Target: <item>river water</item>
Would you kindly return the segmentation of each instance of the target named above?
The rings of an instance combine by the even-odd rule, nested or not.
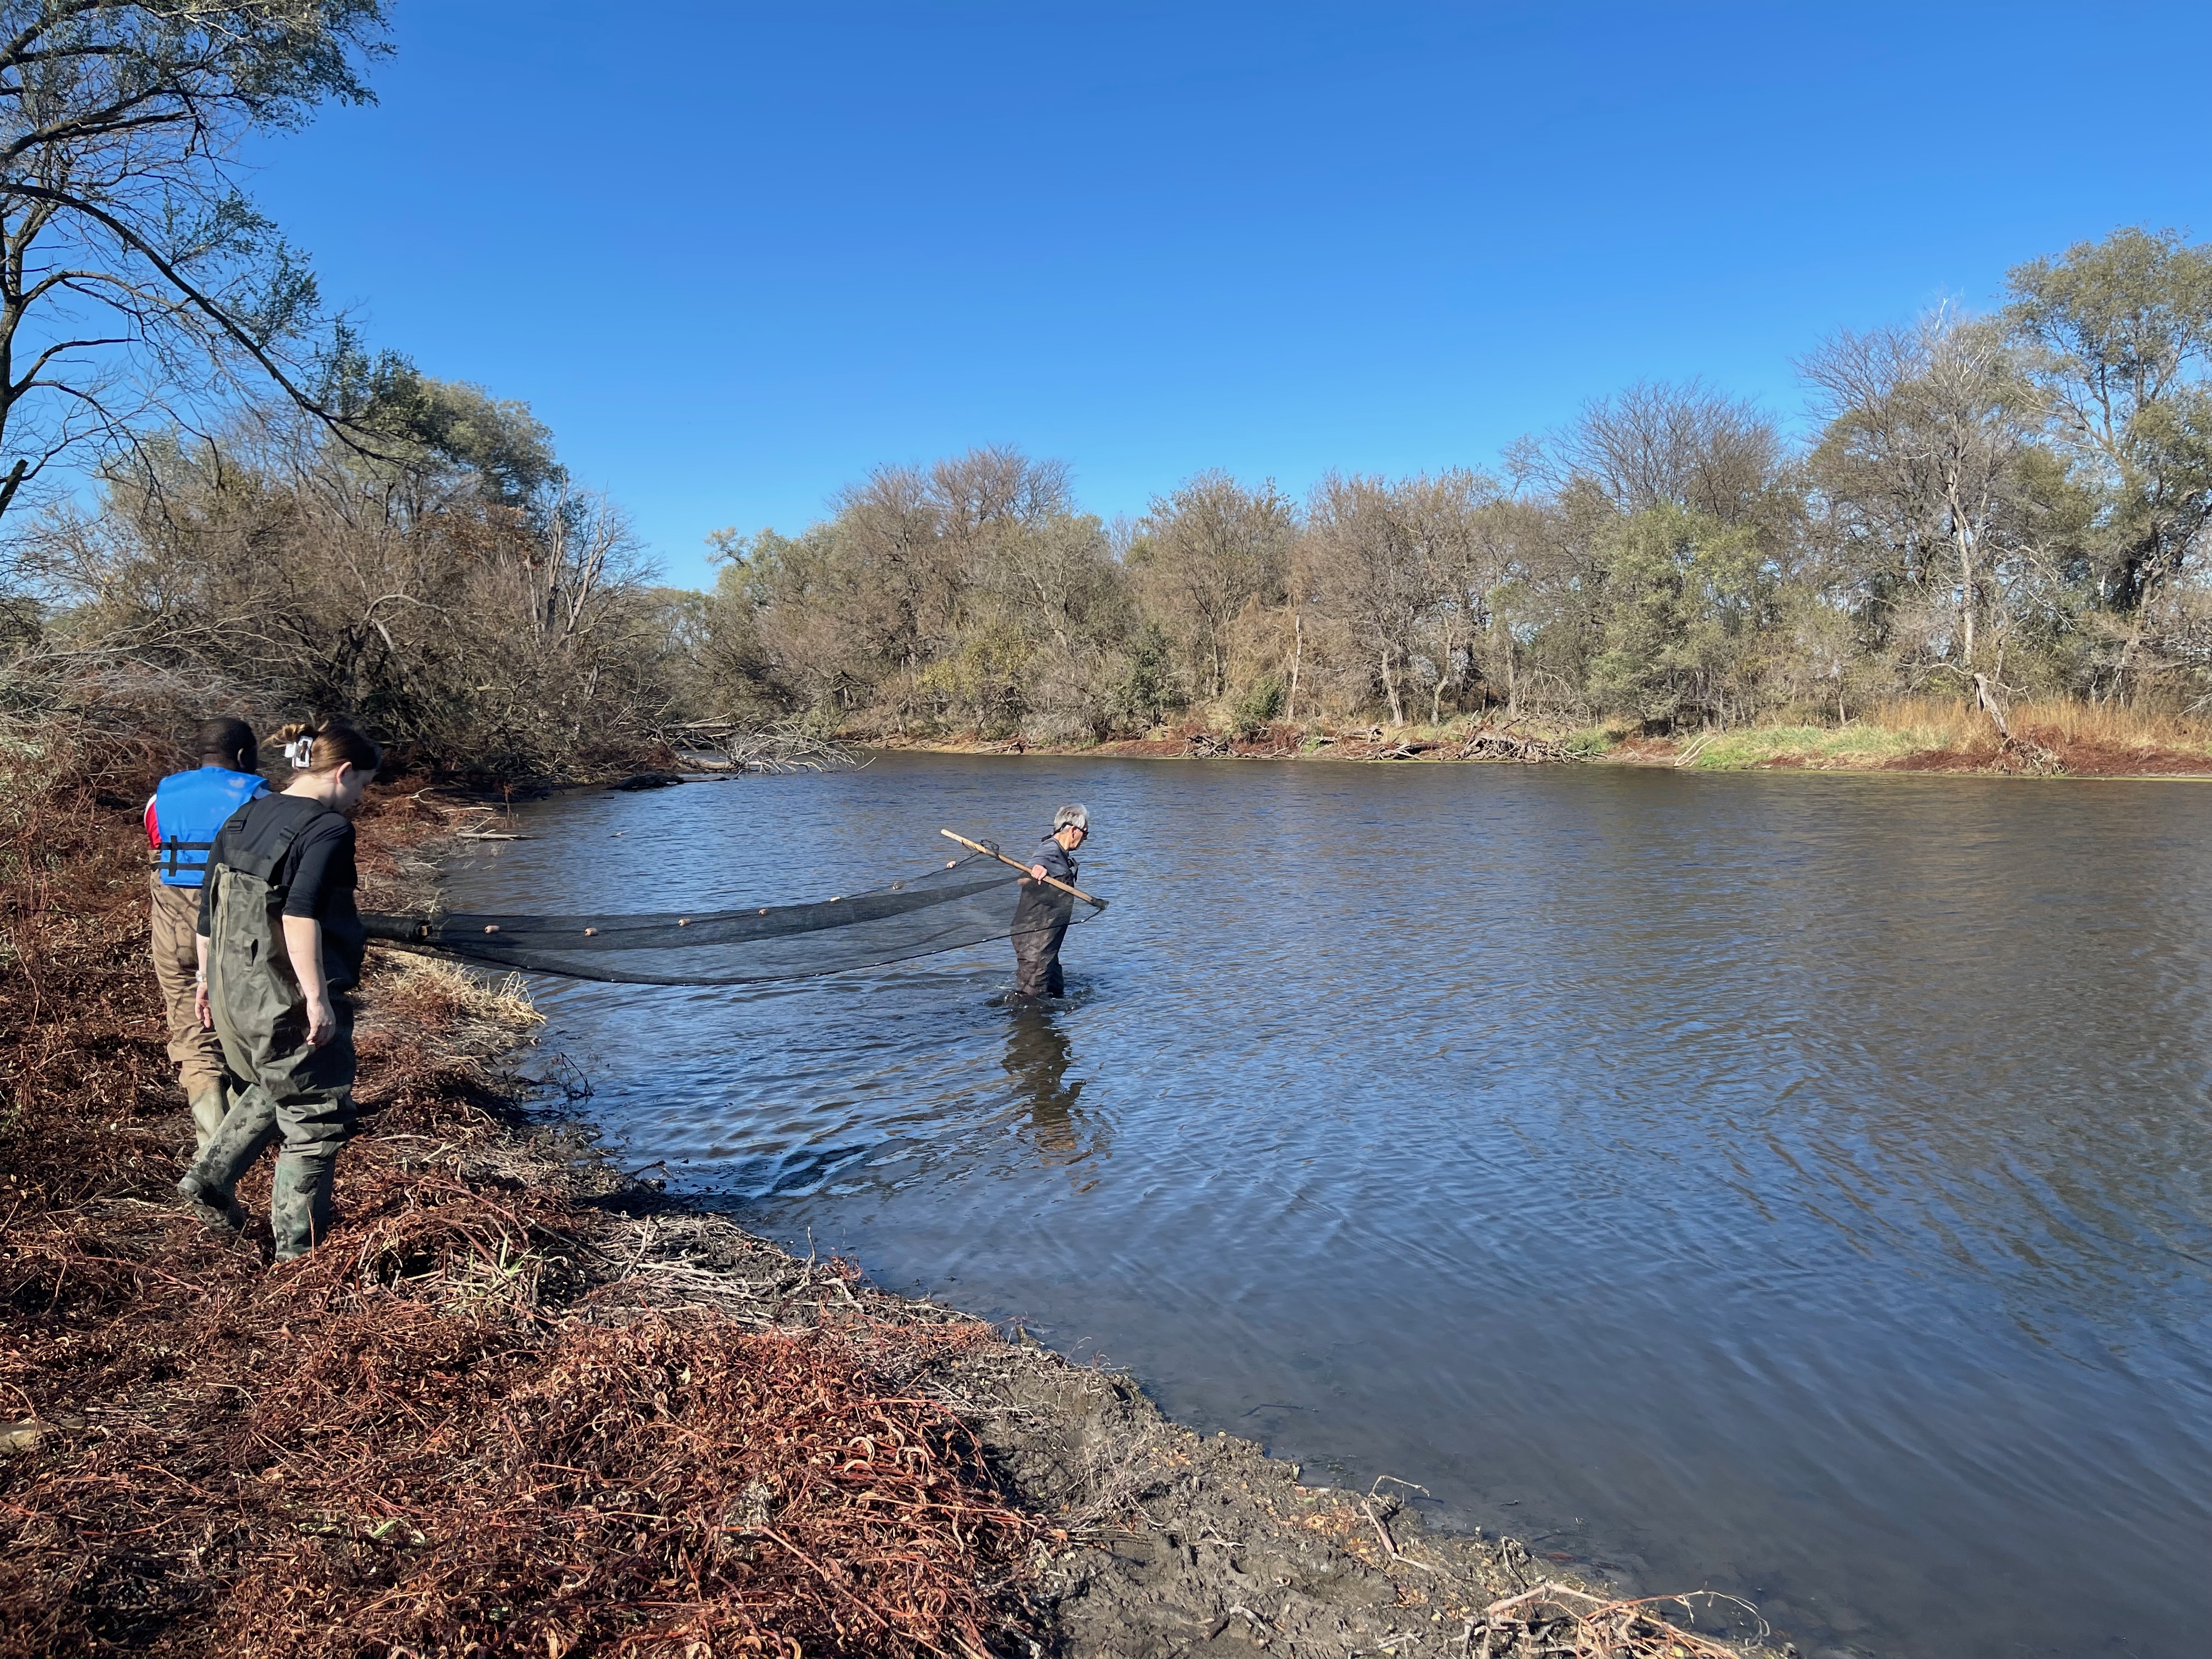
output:
[[[1910,777],[884,756],[864,771],[557,799],[522,814],[535,840],[489,846],[453,878],[457,908],[660,909],[819,899],[942,862],[941,826],[1017,844],[1072,798],[1094,814],[1082,875],[1113,907],[1070,934],[1068,1001],[1041,1016],[989,1006],[1011,974],[1004,949],[750,992],[537,981],[547,1034],[592,1079],[591,1113],[633,1168],[662,1159],[676,1188],[720,1195],[758,1231],[854,1255],[878,1282],[1027,1326],[1056,1347],[1125,1365],[1182,1421],[1257,1437],[1317,1480],[1420,1481],[1437,1521],[1503,1529],[1645,1590],[1709,1587],[1744,1595],[1803,1647],[1911,1656],[2201,1655],[2212,1632],[2212,787]]]

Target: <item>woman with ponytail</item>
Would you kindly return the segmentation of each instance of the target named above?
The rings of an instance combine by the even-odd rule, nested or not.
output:
[[[366,939],[356,905],[355,833],[349,820],[382,761],[377,746],[342,717],[328,716],[282,729],[275,739],[293,775],[283,791],[246,803],[222,825],[209,854],[198,924],[200,976],[195,999],[201,1023],[215,1031],[236,1085],[235,1103],[178,1188],[203,1220],[234,1233],[245,1224],[234,1192],[242,1173],[281,1138],[270,1211],[278,1260],[304,1255],[330,1228],[335,1157],[354,1122],[353,1011],[345,994],[358,980]]]

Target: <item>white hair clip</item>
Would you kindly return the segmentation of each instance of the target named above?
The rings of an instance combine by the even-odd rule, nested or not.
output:
[[[307,769],[312,765],[313,751],[313,738],[308,736],[304,736],[286,745],[284,752],[294,769]]]

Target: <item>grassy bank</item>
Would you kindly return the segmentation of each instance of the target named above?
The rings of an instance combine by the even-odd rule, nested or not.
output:
[[[167,1071],[145,952],[142,853],[134,831],[151,751],[113,747],[17,766],[6,829],[5,977],[0,980],[0,1654],[684,1656],[750,1653],[1143,1656],[1268,1644],[1344,1652],[1718,1656],[1733,1608],[1623,1600],[1510,1540],[1425,1536],[1398,1489],[1364,1493],[1309,1486],[1248,1443],[1176,1428],[1131,1388],[933,1304],[880,1294],[843,1263],[799,1259],[611,1170],[584,1134],[526,1118],[499,1061],[538,1022],[516,991],[414,959],[375,960],[360,996],[363,1129],[341,1160],[336,1231],[303,1262],[270,1267],[264,1223],[236,1244],[204,1234],[172,1200],[191,1133]],[[441,810],[394,789],[363,817],[362,866],[373,903],[419,901]]]
[[[1577,724],[1565,719],[1466,717],[1439,725],[1357,726],[1282,723],[1242,732],[1194,719],[1134,739],[1048,747],[956,732],[871,738],[877,746],[957,752],[1091,754],[1157,758],[1315,759],[1528,763],[1585,763],[1676,767],[1700,770],[1798,769],[1975,773],[2086,776],[2212,776],[2212,721],[2075,702],[2021,703],[2007,711],[2007,734],[1973,705],[1942,699],[1892,701],[1837,723],[1776,723],[1649,736],[1628,722]]]

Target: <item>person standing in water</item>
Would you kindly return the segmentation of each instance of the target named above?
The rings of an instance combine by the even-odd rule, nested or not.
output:
[[[1088,838],[1088,812],[1083,805],[1072,804],[1059,809],[1052,832],[1023,880],[1012,933],[1018,972],[1010,1000],[1032,1002],[1044,996],[1059,997],[1064,994],[1064,977],[1058,956],[1071,919],[1073,900],[1068,893],[1047,884],[1047,878],[1073,886],[1079,869],[1073,855]]]
[[[198,1150],[203,1152],[224,1118],[228,1106],[223,1054],[216,1036],[203,1025],[195,1009],[198,967],[196,928],[207,860],[220,827],[245,803],[268,792],[259,774],[258,746],[252,729],[243,720],[221,717],[199,726],[195,746],[201,765],[163,777],[146,806],[143,823],[153,856],[149,932],[154,971],[165,1007],[168,1053],[188,1101]]]
[[[240,1091],[228,1117],[177,1186],[179,1194],[206,1224],[236,1233],[245,1221],[234,1194],[238,1180],[270,1146],[281,1139],[270,1204],[276,1257],[281,1261],[303,1256],[330,1229],[335,1158],[354,1124],[353,1011],[345,993],[359,980],[366,939],[356,903],[355,831],[349,820],[381,763],[377,746],[345,720],[326,717],[278,733],[295,773],[284,792],[246,803],[221,827],[210,855],[197,929],[201,975],[197,1007],[202,1024],[215,1032]]]

